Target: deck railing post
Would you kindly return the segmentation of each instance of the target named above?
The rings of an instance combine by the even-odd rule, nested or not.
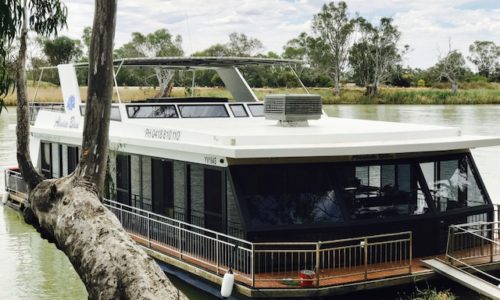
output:
[[[495,223],[494,223],[492,224],[491,225],[491,232],[490,249],[490,260],[491,264],[493,262],[494,250],[494,240],[495,242],[494,235],[494,229]],[[485,226],[487,226],[486,224]]]
[[[255,287],[255,247],[253,243],[251,245],[251,266],[250,264],[251,272],[251,286],[254,287]]]
[[[364,266],[365,272],[364,277],[366,281],[368,278],[368,239],[366,238],[364,238]]]
[[[177,223],[179,224],[178,227],[178,247],[179,255],[179,259],[182,260],[182,231],[181,229],[182,223]]]
[[[150,215],[151,214],[147,213],[147,233],[148,243],[148,247],[151,248],[151,244],[150,229]]]
[[[412,246],[412,231],[410,231],[409,234],[409,272],[411,275],[412,271],[412,257],[413,253],[412,248],[413,244]]]
[[[316,272],[316,284],[319,288],[320,284],[320,252],[321,242],[317,242],[319,243],[316,243],[316,262],[315,266]]]
[[[216,234],[216,242],[215,240],[216,244],[216,274],[219,275],[219,236],[220,235]]]

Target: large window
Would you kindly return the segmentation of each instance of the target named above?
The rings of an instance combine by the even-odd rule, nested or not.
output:
[[[246,205],[250,218],[250,226],[254,228],[265,228],[276,225],[310,224],[314,223],[337,222],[342,220],[342,216],[337,195],[334,188],[334,181],[326,164],[298,164],[296,165],[273,165],[239,166],[231,167],[231,172],[240,201]]]
[[[116,185],[117,201],[124,204],[129,205],[131,204],[131,193],[130,170],[130,156],[123,154],[116,154]]]
[[[361,221],[371,219],[387,219],[393,217],[445,212],[455,209],[485,205],[489,203],[488,197],[472,162],[466,153],[454,156],[447,156],[412,159],[387,160],[372,162],[320,163],[230,166],[230,169],[238,202],[246,217],[247,227],[251,230],[267,229],[276,225],[286,226],[329,223],[339,222],[348,219],[355,221]]]
[[[339,182],[341,187],[341,191],[347,211],[352,219],[386,218],[391,216],[424,214],[429,211],[424,194],[418,192],[418,187],[416,178],[413,170],[411,164],[405,163],[399,164],[375,164],[358,166],[352,165],[345,165],[339,169]]]
[[[218,170],[205,168],[204,171],[204,189],[205,211],[205,227],[209,229],[217,231],[222,232],[224,231],[223,220],[223,203],[222,205],[224,199],[223,194],[223,183],[222,172]]]
[[[485,194],[478,184],[477,176],[467,156],[462,155],[454,158],[440,160],[420,163],[420,165],[433,200],[437,210],[443,212],[459,208],[470,207],[487,204]]]
[[[153,212],[172,218],[174,217],[174,181],[173,162],[160,159],[152,159],[152,184],[153,206]]]

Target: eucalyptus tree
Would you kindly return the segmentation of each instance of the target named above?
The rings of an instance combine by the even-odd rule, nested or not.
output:
[[[366,95],[372,96],[377,94],[380,84],[386,80],[391,73],[391,69],[395,67],[401,60],[402,56],[407,52],[410,46],[405,45],[403,50],[398,49],[398,44],[401,34],[397,27],[393,25],[391,18],[381,18],[379,25],[375,26],[363,18],[358,18],[357,21],[360,37],[353,45],[350,51],[349,61],[352,68],[354,77],[358,84],[364,85],[366,89]]]
[[[17,157],[20,169],[29,191],[28,206],[24,212],[26,220],[30,222],[47,238],[66,254],[85,285],[90,299],[178,299],[179,294],[156,263],[136,244],[121,226],[117,218],[102,205],[99,194],[103,186],[106,168],[108,145],[109,119],[111,107],[113,60],[112,52],[115,28],[116,10],[116,0],[96,0],[93,31],[91,37],[89,61],[90,74],[83,135],[82,152],[79,165],[73,173],[63,178],[46,180],[32,165],[29,153],[29,137],[28,108],[26,98],[26,41],[29,28],[45,36],[55,33],[66,23],[66,8],[59,0],[16,1],[8,0],[0,5],[0,40],[4,43],[12,42],[16,36],[20,38],[20,44],[17,65],[16,85],[18,101],[17,115]],[[9,84],[2,84],[2,90],[5,94],[10,88]],[[14,82],[4,74],[2,79],[8,78],[8,83]]]
[[[115,51],[116,55],[121,58],[132,57],[162,57],[183,56],[184,52],[182,48],[182,37],[178,35],[174,37],[167,29],[160,29],[145,35],[138,32],[132,32],[132,40]],[[173,82],[172,80],[175,74],[175,71],[158,67],[154,69],[157,80],[160,87],[160,91],[157,96],[161,97],[165,97],[169,96],[173,87]],[[142,77],[144,77],[144,72],[132,71],[128,71],[129,73],[133,72]]]
[[[51,39],[46,38],[41,41],[43,45],[43,51],[50,65],[66,64],[72,62],[79,61],[83,54],[82,46],[80,40],[75,40],[70,38],[66,36],[58,36],[57,38]]]
[[[477,67],[479,75],[486,77],[491,79],[492,75],[494,75],[496,69],[500,67],[500,46],[498,46],[492,41],[476,41],[469,46],[470,57],[469,55],[468,59]]]
[[[449,49],[444,57],[439,57],[439,62],[433,67],[437,72],[440,79],[446,79],[450,83],[452,92],[455,93],[457,92],[459,87],[459,83],[465,79],[468,70],[465,59],[461,52],[457,50],[452,50],[450,45]]]
[[[350,45],[352,36],[354,31],[354,21],[349,16],[346,2],[340,1],[337,5],[333,2],[324,5],[319,13],[314,16],[312,24],[313,31],[317,36],[312,45],[316,50],[311,57],[318,67],[322,69],[331,76],[334,82],[334,91],[337,96],[340,94],[340,81],[345,71],[347,65]]]

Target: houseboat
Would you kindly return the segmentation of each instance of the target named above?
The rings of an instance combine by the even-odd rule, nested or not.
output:
[[[249,58],[139,58],[116,60],[116,69],[146,67],[190,71],[202,69],[215,71],[232,95],[231,99],[212,97],[155,98],[127,103],[113,103],[110,120],[110,151],[104,203],[117,217],[129,233],[166,271],[184,275],[207,285],[220,285],[224,274],[230,269],[234,271],[236,293],[246,297],[315,297],[412,282],[417,278],[428,278],[433,272],[419,264],[419,258],[444,255],[447,249],[450,224],[494,222],[494,208],[469,149],[500,145],[500,137],[466,135],[456,128],[327,117],[322,110],[320,96],[308,94],[269,95],[261,102],[243,78],[240,67],[250,65],[285,66],[299,62],[284,60]],[[31,129],[31,156],[46,178],[55,178],[72,173],[80,158],[85,104],[81,102],[73,65],[58,66],[65,103],[59,111],[39,109]],[[7,190],[16,195],[18,175],[11,169],[6,176]]]

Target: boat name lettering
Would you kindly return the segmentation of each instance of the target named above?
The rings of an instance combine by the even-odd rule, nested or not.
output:
[[[217,165],[217,157],[211,156],[207,156],[203,157],[205,158],[205,163],[208,164],[213,165]]]
[[[68,119],[64,119],[60,117],[55,121],[54,126],[56,128],[65,128],[78,129],[79,127],[79,123],[74,116]]]
[[[145,131],[145,137],[147,138],[165,140],[172,140],[176,141],[180,140],[181,134],[182,133],[178,130],[157,129],[146,128]]]

